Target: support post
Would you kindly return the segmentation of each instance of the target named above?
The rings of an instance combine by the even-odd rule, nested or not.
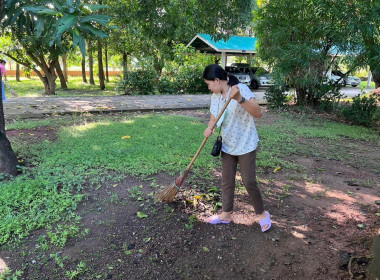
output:
[[[222,68],[225,69],[227,60],[227,57],[225,52],[222,52],[221,55],[222,56],[221,65]]]
[[[252,56],[253,58],[252,53],[249,53],[248,60],[248,62],[249,66],[253,66],[251,65],[252,63]]]
[[[367,88],[370,88],[371,87],[372,77],[372,73],[373,72],[369,71],[367,82]]]

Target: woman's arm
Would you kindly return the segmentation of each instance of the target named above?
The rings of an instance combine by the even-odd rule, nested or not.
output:
[[[205,137],[209,137],[215,132],[215,128],[211,129],[214,125],[216,120],[216,117],[213,115],[211,115],[208,125],[209,126],[205,129],[204,134]]]
[[[261,108],[254,98],[250,98],[249,100],[246,100],[242,103],[239,102],[241,102],[243,98],[243,96],[241,95],[239,87],[236,85],[232,87],[230,94],[231,98],[233,99],[240,103],[240,104],[249,114],[256,118],[261,118],[262,116]]]

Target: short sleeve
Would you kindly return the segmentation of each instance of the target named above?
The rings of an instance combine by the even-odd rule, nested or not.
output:
[[[243,97],[248,100],[251,98],[255,98],[255,96],[253,92],[251,91],[247,85],[241,83],[237,86],[239,86],[240,92]]]
[[[216,117],[217,115],[218,117],[218,101],[220,97],[220,95],[212,94],[211,98],[210,113]]]

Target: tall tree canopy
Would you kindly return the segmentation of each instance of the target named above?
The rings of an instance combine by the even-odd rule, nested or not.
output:
[[[345,55],[345,60],[350,63],[352,68],[363,66],[368,62],[373,73],[378,72],[379,58],[379,12],[375,5],[375,1],[369,0],[364,1],[354,0],[309,0],[297,1],[275,0],[262,0],[254,18],[256,35],[259,40],[259,53],[264,60],[274,67],[275,73],[279,79],[294,86],[297,92],[298,103],[302,104],[317,105],[322,82],[325,78],[326,71],[334,65],[337,55]]]
[[[11,0],[5,2],[1,15],[1,26],[4,32],[11,36],[16,45],[20,45],[25,55],[35,64],[31,65],[26,63],[25,56],[14,56],[14,47],[12,52],[6,52],[5,54],[17,62],[33,69],[44,83],[46,94],[55,94],[55,82],[56,78],[55,69],[58,63],[58,57],[67,52],[69,48],[79,46],[83,55],[85,55],[85,44],[84,35],[90,35],[96,37],[104,38],[109,35],[99,27],[108,28],[109,26],[110,16],[94,14],[95,12],[108,7],[104,5],[92,5],[79,1],[68,0],[42,1],[35,0],[33,1],[19,1]]]
[[[254,0],[232,0],[228,1],[216,0],[212,1],[196,0],[156,0],[148,1],[128,0],[108,1],[114,13],[115,24],[123,31],[123,36],[126,47],[129,53],[149,55],[153,58],[156,71],[160,75],[165,60],[171,56],[173,45],[177,43],[187,43],[198,33],[208,33],[220,37],[233,34],[238,30],[243,30],[252,23],[252,13],[254,6]]]
[[[84,56],[85,54],[85,43],[83,35],[86,34],[96,37],[104,38],[108,36],[99,26],[108,27],[110,17],[105,15],[98,15],[93,12],[108,7],[103,5],[92,5],[77,1],[69,0],[65,1],[61,0],[49,1],[21,1],[9,0],[5,2],[0,2],[0,22],[2,29],[1,35],[11,36],[12,44],[6,44],[8,47],[2,51],[6,55],[17,62],[33,69],[44,83],[46,94],[54,94],[56,76],[55,72],[58,62],[58,57],[64,53],[66,53],[69,48],[79,46]],[[15,175],[17,160],[5,133],[4,120],[4,115],[2,101],[0,101],[0,174]]]

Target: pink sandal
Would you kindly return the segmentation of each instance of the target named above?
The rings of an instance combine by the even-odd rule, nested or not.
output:
[[[214,216],[209,217],[207,220],[208,223],[213,224],[228,224],[232,222],[230,221],[226,221],[220,220],[219,216],[218,215],[214,215]]]
[[[267,217],[259,221],[261,228],[262,232],[264,232],[268,231],[271,227],[271,222],[270,215],[266,210],[265,212]],[[269,226],[265,229],[262,228],[266,225]]]

